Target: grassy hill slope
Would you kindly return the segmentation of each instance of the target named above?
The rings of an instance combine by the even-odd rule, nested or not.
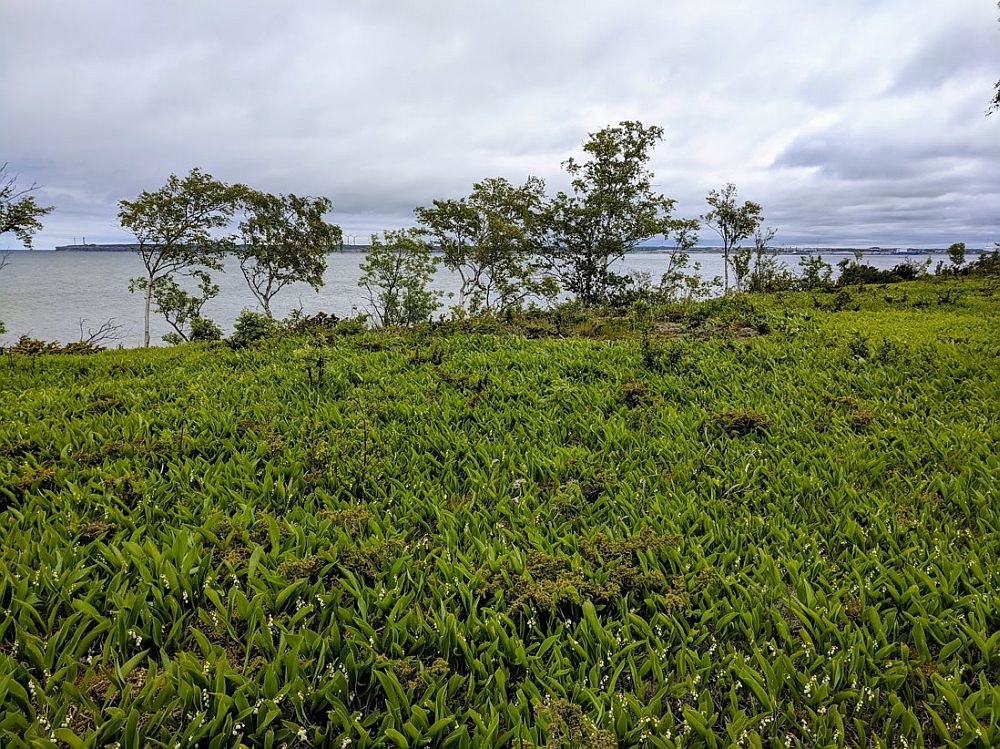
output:
[[[788,294],[659,315],[645,336],[633,320],[559,322],[560,338],[547,320],[484,335],[459,329],[285,338],[235,351],[222,344],[70,356],[12,356],[0,367],[0,743],[147,746],[769,746],[994,745],[1000,741],[1000,501],[1000,296],[995,282],[947,279],[828,294]]]

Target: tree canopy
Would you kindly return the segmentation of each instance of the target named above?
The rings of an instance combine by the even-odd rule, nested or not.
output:
[[[234,194],[233,188],[194,167],[183,179],[171,174],[164,186],[152,192],[144,191],[134,201],[120,200],[119,222],[134,234],[146,275],[132,280],[130,290],[143,290],[145,299],[144,346],[150,343],[150,318],[152,303],[156,300],[158,309],[181,337],[187,337],[183,330],[177,330],[177,321],[188,322],[192,319],[191,310],[196,308],[198,313],[206,300],[218,293],[218,287],[211,283],[209,271],[221,269],[221,256],[231,240],[216,235],[214,231],[227,226],[233,214]],[[180,287],[174,280],[175,276],[195,276],[198,280],[199,294],[193,294]]]
[[[653,174],[648,167],[653,148],[663,137],[663,129],[657,126],[646,126],[636,121],[624,121],[591,134],[583,149],[585,156],[581,161],[570,157],[562,165],[572,179],[570,193],[559,191],[550,202],[545,213],[546,243],[550,269],[560,280],[564,288],[586,305],[601,303],[627,284],[629,278],[612,270],[612,265],[641,242],[670,232],[674,226],[671,216],[675,201],[655,191],[652,186]]]
[[[371,248],[361,265],[362,275],[357,285],[365,290],[369,308],[374,323],[380,327],[404,326],[427,321],[440,304],[440,293],[428,288],[439,260],[431,256],[431,248],[421,237],[417,229],[384,231],[381,237],[375,234],[371,235]]]
[[[729,291],[729,270],[732,263],[732,254],[740,242],[753,236],[760,228],[763,217],[763,208],[758,204],[749,200],[739,204],[736,185],[728,183],[720,190],[712,190],[706,200],[710,209],[703,217],[704,222],[713,229],[723,241],[724,266],[724,290]]]
[[[31,249],[33,235],[43,228],[40,219],[52,211],[52,207],[39,206],[31,193],[38,189],[38,185],[34,183],[26,187],[19,186],[17,174],[10,173],[6,162],[0,165],[0,236],[12,232],[26,248]]]
[[[241,186],[238,201],[244,213],[238,229],[239,238],[235,249],[242,272],[252,293],[268,317],[272,317],[271,302],[274,296],[290,283],[303,282],[318,290],[322,285],[327,263],[326,256],[341,242],[341,228],[327,222],[323,216],[332,209],[331,201],[325,197],[313,198],[294,195],[274,195]]]
[[[544,181],[530,176],[522,186],[515,186],[503,178],[489,178],[475,184],[470,195],[456,200],[435,200],[431,206],[414,209],[423,234],[443,251],[443,266],[459,274],[461,281],[459,305],[468,305],[471,312],[502,312],[519,307],[528,298],[554,294],[553,284],[541,276],[540,239],[541,217],[544,200]]]

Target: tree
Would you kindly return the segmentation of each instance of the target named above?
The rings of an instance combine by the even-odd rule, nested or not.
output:
[[[384,231],[381,238],[374,233],[371,237],[371,247],[360,267],[363,274],[357,285],[365,290],[370,310],[377,326],[384,327],[409,325],[427,320],[440,305],[440,293],[428,288],[438,262],[431,254],[431,247],[422,240],[418,229]]]
[[[560,280],[562,286],[586,306],[607,302],[611,295],[627,286],[628,278],[613,271],[612,266],[639,243],[671,231],[670,215],[675,203],[652,189],[653,174],[647,167],[653,147],[664,137],[662,128],[633,121],[625,121],[591,134],[583,147],[586,157],[582,162],[569,158],[562,165],[571,177],[571,193],[560,192],[550,201],[545,212],[547,266]]]
[[[759,227],[754,231],[754,248],[738,246],[733,253],[733,264],[736,288],[741,291],[758,292],[765,292],[789,288],[794,280],[786,265],[777,260],[777,252],[769,246],[776,233],[774,229],[763,229]]]
[[[159,310],[176,330],[178,321],[190,321],[192,304],[199,310],[212,286],[209,271],[220,270],[222,253],[231,243],[227,240],[213,237],[213,230],[226,226],[234,211],[234,190],[195,167],[184,179],[171,174],[164,186],[153,192],[143,192],[133,201],[120,200],[119,220],[122,226],[132,231],[138,243],[137,250],[147,274],[130,282],[130,291],[143,290],[145,300],[144,345],[149,346],[151,308],[155,299]],[[176,283],[173,276],[196,276],[202,293],[200,297],[193,297]]]
[[[0,236],[12,232],[27,249],[31,249],[33,235],[43,228],[40,218],[51,212],[54,208],[39,206],[34,197],[30,194],[38,189],[38,185],[34,183],[25,188],[18,187],[18,174],[9,174],[7,162],[0,165]]]
[[[723,242],[724,266],[724,289],[727,294],[729,290],[729,268],[732,263],[731,254],[742,241],[752,236],[762,223],[762,206],[749,200],[740,205],[737,196],[737,188],[733,183],[729,183],[720,190],[712,190],[706,199],[711,209],[702,217],[704,221],[719,234]]]
[[[798,258],[802,273],[798,280],[799,287],[805,290],[828,289],[833,287],[833,266],[823,260],[822,255],[804,255]]]
[[[708,280],[703,280],[701,274],[701,266],[699,262],[693,263],[688,271],[690,260],[690,252],[697,244],[698,238],[699,222],[695,219],[680,219],[673,222],[673,232],[675,239],[675,247],[670,253],[665,271],[661,277],[658,290],[665,300],[671,302],[696,300],[708,296],[715,287],[721,285],[721,281],[718,277]]]
[[[964,242],[957,242],[949,246],[948,251],[949,259],[953,266],[953,270],[956,271],[965,261],[966,246]]]
[[[271,302],[274,296],[290,283],[305,282],[317,290],[323,285],[323,275],[327,266],[326,254],[335,249],[342,239],[341,227],[327,223],[323,218],[333,205],[327,198],[300,197],[295,195],[274,195],[241,187],[240,204],[243,210],[243,218],[239,225],[239,243],[236,248],[241,270],[250,289],[268,317],[272,317]]]
[[[422,233],[442,249],[444,266],[457,273],[461,280],[459,306],[468,305],[471,312],[501,313],[519,307],[531,296],[555,296],[552,280],[541,275],[539,227],[544,197],[544,181],[530,176],[522,186],[516,187],[504,178],[490,178],[474,184],[471,195],[455,200],[435,200],[431,207],[418,207],[415,211]]]
[[[172,276],[163,277],[153,284],[153,292],[152,297],[157,309],[174,331],[162,337],[165,342],[173,344],[205,338],[205,332],[218,328],[213,323],[202,316],[202,309],[205,303],[219,294],[219,286],[212,282],[209,272],[199,269],[190,272],[189,276],[197,281],[197,293],[192,293],[178,285]]]

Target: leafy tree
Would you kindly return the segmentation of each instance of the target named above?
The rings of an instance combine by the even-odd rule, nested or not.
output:
[[[53,211],[52,207],[39,206],[31,194],[39,187],[33,183],[25,188],[18,187],[18,175],[8,173],[8,163],[3,163],[0,167],[0,236],[12,232],[27,249],[31,249],[33,235],[43,228],[40,218]]]
[[[718,233],[723,242],[724,266],[724,291],[729,292],[729,270],[732,263],[732,254],[742,241],[752,236],[760,227],[762,220],[762,206],[749,200],[740,205],[738,201],[736,185],[729,183],[720,190],[712,190],[706,199],[711,209],[702,217],[704,221]]]
[[[798,280],[799,287],[805,290],[830,289],[833,285],[833,268],[831,264],[823,260],[822,255],[807,255],[799,257],[799,262],[802,272]]]
[[[697,244],[698,238],[699,222],[695,219],[680,219],[674,221],[673,228],[675,246],[668,258],[667,266],[660,280],[659,291],[665,300],[670,302],[695,300],[703,298],[711,294],[713,288],[722,284],[718,277],[706,281],[701,278],[701,263],[693,262],[688,273],[690,258],[690,252]]]
[[[672,227],[670,216],[675,202],[654,191],[652,185],[653,174],[647,167],[653,147],[664,137],[662,128],[654,126],[647,127],[636,121],[625,121],[592,134],[583,148],[586,155],[583,161],[570,158],[562,164],[572,179],[571,193],[560,192],[549,202],[545,215],[547,266],[559,279],[563,287],[585,305],[605,303],[614,292],[625,288],[629,278],[612,270],[612,265],[641,242],[669,232]]]
[[[374,233],[371,237],[371,248],[360,266],[363,274],[357,285],[365,290],[371,312],[377,326],[384,327],[409,325],[426,321],[440,305],[440,293],[428,288],[439,260],[431,255],[431,247],[422,240],[418,229],[385,231],[381,238]]]
[[[323,218],[333,205],[327,198],[300,197],[295,195],[274,195],[240,187],[240,204],[243,210],[243,217],[239,225],[239,243],[236,248],[241,270],[251,291],[268,317],[272,317],[271,302],[275,295],[292,282],[305,282],[317,290],[323,285],[323,275],[327,266],[326,255],[340,243],[342,236],[340,227],[327,223]]]
[[[155,299],[159,310],[175,328],[171,318],[189,320],[192,298],[186,299],[176,292],[180,288],[172,278],[177,275],[190,276],[200,273],[207,277],[210,270],[221,270],[222,251],[228,246],[227,241],[213,237],[213,230],[226,226],[232,217],[234,206],[233,189],[195,167],[184,179],[171,174],[164,186],[153,192],[144,191],[133,201],[120,200],[119,221],[135,235],[146,275],[130,281],[130,291],[142,290],[145,298],[144,345],[148,346],[150,341],[150,317],[152,305]]]
[[[736,291],[745,291],[744,286],[749,279],[753,252],[751,248],[747,246],[740,245],[733,249],[731,256],[731,263],[733,271],[733,275],[734,287]]]
[[[219,294],[219,287],[211,281],[211,276],[201,269],[192,271],[189,276],[197,280],[197,293],[192,293],[178,285],[173,276],[163,277],[152,285],[152,297],[157,309],[174,331],[162,337],[165,342],[175,344],[192,340],[206,340],[219,338],[212,335],[212,331],[219,329],[216,325],[202,316],[202,309],[205,303]]]
[[[544,195],[544,181],[530,176],[522,186],[516,187],[504,178],[491,178],[475,184],[470,195],[456,200],[436,200],[430,206],[414,209],[423,234],[442,249],[444,266],[457,273],[461,280],[459,306],[468,305],[471,312],[501,313],[518,308],[531,296],[550,297],[556,293],[552,279],[541,275],[539,231]]]
[[[732,258],[735,286],[738,291],[766,292],[789,288],[793,283],[793,278],[785,265],[777,260],[777,252],[769,245],[776,233],[774,229],[763,229],[758,227],[754,233],[754,247],[739,246],[733,251]]]
[[[949,259],[953,266],[953,270],[957,271],[960,266],[965,262],[966,246],[964,242],[957,242],[949,246],[948,251]]]

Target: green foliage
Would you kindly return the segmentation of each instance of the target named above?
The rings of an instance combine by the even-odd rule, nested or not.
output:
[[[612,270],[612,266],[639,243],[673,231],[674,223],[670,217],[675,201],[655,192],[652,185],[653,174],[647,166],[654,147],[663,137],[662,128],[624,120],[617,126],[607,127],[591,135],[584,147],[585,160],[568,159],[563,165],[571,178],[572,190],[570,194],[559,192],[548,204],[544,219],[546,231],[545,244],[548,269],[558,277],[563,288],[585,305],[603,304],[627,286],[629,278]]]
[[[771,229],[764,230],[758,227],[754,233],[754,248],[738,247],[732,257],[737,289],[757,293],[766,293],[787,290],[798,286],[798,280],[791,273],[785,264],[777,260],[777,251],[769,245],[775,234],[775,230]]]
[[[218,330],[218,326],[202,317],[201,310],[205,303],[219,294],[219,286],[213,283],[207,271],[196,269],[185,274],[197,281],[197,289],[194,293],[180,286],[172,275],[163,275],[153,281],[151,286],[148,278],[134,278],[130,284],[130,291],[151,289],[150,297],[156,309],[174,331],[163,336],[164,341],[175,345],[186,341],[197,340],[195,336],[196,330],[198,335],[206,334],[212,328]]]
[[[8,265],[8,257],[7,253],[2,253],[4,254],[0,254],[0,272]],[[0,320],[0,335],[6,332],[5,326],[2,320]]]
[[[215,341],[222,339],[222,330],[217,324],[210,320],[200,316],[195,316],[190,321],[190,329],[189,340],[194,341]]]
[[[300,197],[295,195],[274,195],[239,186],[237,203],[243,214],[238,229],[238,242],[235,248],[242,272],[250,290],[268,316],[272,318],[271,301],[289,283],[304,282],[318,290],[323,284],[323,274],[326,269],[326,254],[335,249],[342,237],[340,228],[325,221],[324,216],[333,206],[327,198]]]
[[[455,327],[275,339],[260,347],[186,346],[67,356],[11,356],[0,367],[0,746],[401,746],[781,747],[996,746],[1000,517],[995,495],[1000,435],[1000,335],[996,278],[951,276],[850,291],[864,314],[813,309],[811,293],[731,297],[691,306],[727,327],[708,337],[701,328],[660,331],[661,309],[646,308],[655,367],[646,366],[639,332],[620,339],[464,333]],[[579,305],[561,308],[564,331],[592,320]],[[743,336],[747,317],[769,321],[769,334]]]
[[[660,279],[659,285],[656,290],[663,300],[667,302],[693,301],[703,299],[711,294],[714,290],[722,285],[721,279],[717,277],[706,280],[702,278],[700,262],[691,263],[689,253],[676,249],[671,251],[668,257],[667,265]]]
[[[209,271],[220,270],[222,252],[232,244],[212,232],[227,225],[233,213],[234,189],[195,168],[183,179],[171,174],[163,187],[153,192],[143,191],[134,201],[120,200],[119,222],[134,234],[146,275],[130,281],[130,292],[142,290],[145,300],[144,327],[144,346],[150,344],[150,316],[153,303],[175,331],[168,338],[173,341],[187,340],[185,325],[200,312],[201,305],[219,290],[211,282]],[[178,285],[176,276],[193,276],[198,279],[201,296],[193,296]]]
[[[361,265],[362,274],[357,286],[364,288],[373,322],[379,327],[407,326],[427,321],[440,304],[440,292],[430,290],[428,286],[439,261],[431,255],[431,247],[422,240],[417,230],[394,230],[383,232],[382,237],[371,235],[371,248]]]
[[[40,219],[52,211],[52,207],[39,206],[31,193],[38,189],[37,184],[22,188],[18,184],[18,175],[8,173],[8,164],[3,162],[0,166],[0,236],[12,232],[27,249],[31,249],[33,235],[43,227]]]
[[[765,413],[751,409],[736,409],[738,410],[724,412],[717,417],[715,422],[725,434],[734,437],[755,434],[765,434],[769,424],[769,420]]]
[[[259,341],[276,335],[279,330],[279,325],[268,315],[245,309],[238,315],[234,324],[234,331],[229,340],[231,345],[235,348],[243,348]]]
[[[834,286],[832,265],[824,261],[821,255],[805,255],[798,258],[801,271],[797,281],[798,288],[805,290],[822,290],[829,289]]]
[[[836,282],[837,286],[844,286],[862,284],[877,284],[896,283],[914,280],[926,274],[930,264],[930,259],[920,266],[907,262],[900,263],[888,270],[881,270],[873,266],[864,264],[857,260],[853,262],[845,258],[838,263],[841,270]]]
[[[966,246],[964,242],[957,242],[949,246],[948,251],[949,259],[954,269],[956,270],[965,263]]]
[[[705,200],[711,209],[701,218],[721,237],[723,244],[724,274],[724,291],[729,292],[729,270],[734,261],[733,254],[742,241],[751,237],[760,230],[763,217],[762,206],[751,201],[745,201],[741,206],[738,201],[737,188],[733,183],[728,183],[720,190],[712,190]],[[747,267],[749,264],[749,252],[744,253]]]
[[[698,239],[699,222],[695,219],[678,219],[673,222],[673,231],[675,239],[675,248],[670,252],[666,268],[661,276],[657,292],[660,298],[669,303],[684,301],[693,301],[705,298],[721,285],[721,280],[717,277],[710,279],[702,279],[700,262],[690,263],[690,250],[696,246]]]
[[[539,178],[529,177],[522,187],[515,187],[504,178],[491,178],[475,184],[470,196],[455,200],[435,200],[431,206],[414,209],[423,234],[443,251],[443,265],[458,274],[461,280],[458,303],[474,314],[486,313],[501,314],[520,308],[530,299],[549,299],[557,293],[552,279],[542,275],[541,216],[544,199],[544,183]]]
[[[983,252],[977,259],[966,266],[962,269],[962,273],[973,276],[996,277],[1000,276],[1000,243],[996,244],[997,249],[991,252]]]
[[[99,346],[87,341],[80,341],[61,344],[56,341],[46,341],[32,338],[23,334],[14,345],[9,349],[11,353],[26,356],[36,356],[44,354],[85,354],[96,353],[104,349]]]

